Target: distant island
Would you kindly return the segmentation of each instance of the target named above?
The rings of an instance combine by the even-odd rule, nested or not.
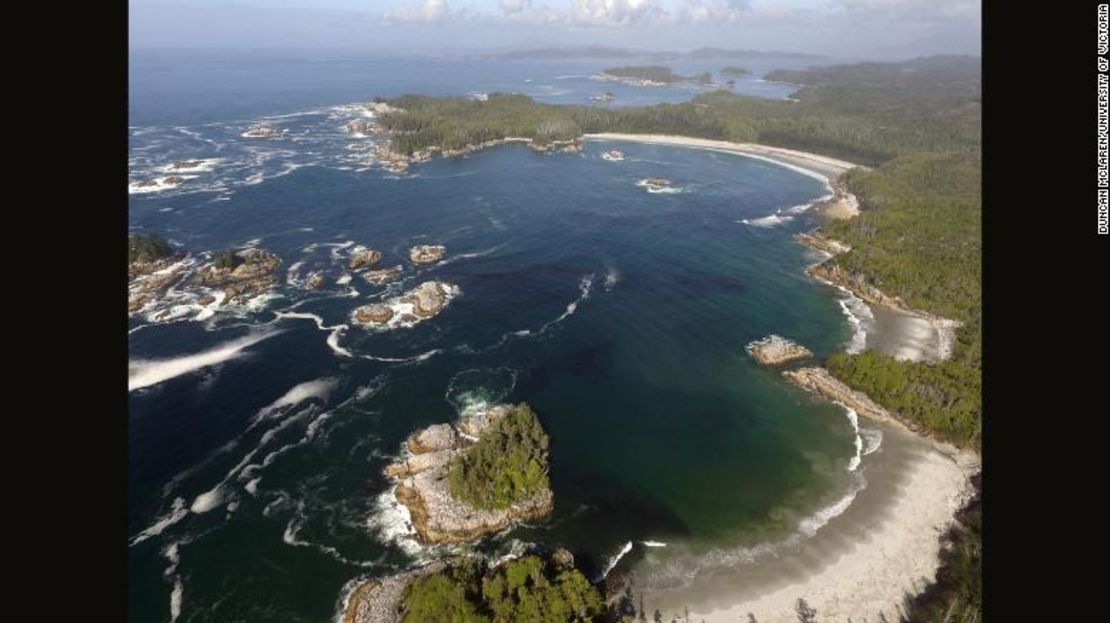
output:
[[[746,76],[751,74],[751,70],[741,67],[729,66],[721,69],[720,73],[724,76],[733,78]]]
[[[708,72],[691,76],[684,76],[674,73],[670,68],[661,66],[627,66],[606,69],[601,73],[601,78],[633,82],[640,85],[660,85],[681,83],[712,84],[712,75]]]
[[[687,60],[702,60],[720,58],[768,59],[774,58],[803,60],[823,58],[819,55],[795,52],[730,49],[707,47],[686,52],[668,51],[653,51],[603,46],[581,46],[583,47],[542,48],[490,53],[479,57],[503,60],[552,60],[640,58],[663,62]]]

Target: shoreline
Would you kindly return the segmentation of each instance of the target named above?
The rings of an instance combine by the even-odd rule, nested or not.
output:
[[[806,538],[784,544],[791,552],[696,576],[692,583],[680,588],[647,589],[652,608],[661,606],[668,615],[688,604],[698,621],[741,621],[751,611],[762,623],[795,622],[794,604],[804,597],[822,621],[845,621],[852,618],[898,617],[904,597],[920,592],[940,569],[941,536],[975,490],[970,477],[979,470],[979,454],[959,449],[918,432],[892,416],[871,419],[890,439],[860,467],[867,480],[828,521]],[[581,141],[626,141],[719,151],[769,161],[823,181],[831,194],[822,205],[828,218],[851,218],[858,214],[858,200],[836,179],[858,164],[787,148],[668,135],[604,133],[581,135]],[[820,275],[826,261],[806,271],[813,277],[831,284],[874,306],[923,319],[935,328],[938,358],[950,356],[954,322],[906,307],[898,298],[888,296],[872,286],[838,274]],[[843,252],[848,246],[823,237],[815,230],[823,245],[798,241],[834,257],[827,247]],[[892,323],[888,340],[897,343],[902,333],[913,333],[912,323]],[[509,138],[459,150],[465,153],[520,140]],[[748,575],[746,582],[722,582],[720,575]],[[936,323],[943,322],[948,334],[941,333]],[[817,391],[815,399],[830,399]],[[443,156],[462,154],[440,151]]]
[[[749,156],[788,166],[813,177],[821,178],[831,186],[835,179],[848,170],[855,168],[869,169],[861,165],[844,160],[786,148],[775,147],[756,143],[740,143],[675,135],[612,133],[582,134],[581,139],[587,141],[625,141],[713,150]]]
[[[903,601],[934,581],[940,565],[941,537],[974,492],[972,476],[980,471],[980,456],[972,450],[962,450],[909,425],[879,407],[879,413],[859,413],[888,433],[882,454],[868,458],[861,469],[874,480],[853,494],[846,507],[818,531],[795,546],[798,551],[723,572],[757,576],[741,582],[722,581],[721,574],[708,573],[706,594],[698,596],[697,580],[658,602],[676,613],[694,598],[689,614],[698,620],[735,622],[752,613],[763,623],[792,623],[797,620],[794,605],[803,597],[823,621],[869,620],[883,616],[895,621],[902,612]],[[796,239],[801,244],[827,254],[829,258],[807,270],[806,274],[850,293],[874,308],[923,320],[934,333],[934,346],[920,345],[925,341],[912,322],[891,323],[888,331],[898,334],[877,337],[890,343],[909,342],[909,346],[892,346],[892,355],[912,360],[945,359],[951,356],[957,322],[911,308],[871,286],[865,288],[825,266],[828,261],[851,247],[822,235],[819,228]],[[824,180],[834,195],[824,205],[826,218],[849,219],[859,214],[859,201],[836,178],[857,165],[846,161],[782,148],[678,136],[605,133],[583,135],[583,140],[637,142],[722,151],[771,161]],[[872,335],[881,327],[874,327],[866,334],[868,346],[874,347]],[[833,400],[816,390],[816,399]],[[900,444],[891,444],[891,437],[902,437]]]

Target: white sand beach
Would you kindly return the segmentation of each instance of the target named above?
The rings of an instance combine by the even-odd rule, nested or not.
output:
[[[690,621],[721,622],[747,621],[749,612],[761,623],[796,623],[795,605],[800,597],[817,611],[817,620],[830,623],[897,621],[906,595],[915,594],[935,578],[943,534],[972,491],[970,477],[979,470],[979,456],[918,436],[896,422],[872,423],[884,432],[880,450],[863,458],[860,469],[862,487],[832,505],[838,512],[812,534],[801,534],[762,547],[712,552],[681,556],[663,564],[682,568],[683,586],[666,587],[655,582],[649,565],[638,583],[650,611],[658,607],[669,621],[673,615],[683,619],[688,608]],[[906,311],[869,304],[874,312],[866,345],[907,360],[935,360],[950,356],[954,328]],[[832,184],[842,173],[859,165],[850,162],[784,148],[675,136],[606,133],[585,135],[585,140],[641,142],[722,151],[775,161]],[[830,202],[831,218],[851,218],[859,213],[856,198],[842,189],[836,201]],[[714,566],[713,561],[731,561]]]

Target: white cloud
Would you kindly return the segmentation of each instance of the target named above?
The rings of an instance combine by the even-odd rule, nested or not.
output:
[[[516,14],[531,8],[532,4],[532,0],[500,0],[500,6],[505,14]]]
[[[751,10],[751,0],[686,0],[686,4],[680,12],[681,18],[686,21],[700,23],[730,23],[738,21]]]
[[[841,7],[849,13],[864,16],[891,19],[910,19],[922,21],[936,21],[957,20],[980,17],[981,0],[834,0],[834,4]]]
[[[660,4],[659,0],[573,0],[571,8],[571,16],[574,22],[585,25],[619,26],[643,23],[663,18],[666,14]]]
[[[387,11],[382,14],[382,19],[386,21],[413,22],[439,22],[447,18],[451,11],[446,0],[421,0],[420,2],[398,9]]]

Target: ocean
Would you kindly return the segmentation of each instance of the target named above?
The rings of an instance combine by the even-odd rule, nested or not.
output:
[[[650,587],[672,590],[765,544],[812,534],[865,484],[856,467],[859,455],[878,448],[878,434],[839,407],[815,400],[749,359],[744,345],[771,332],[795,339],[823,357],[860,338],[841,308],[843,294],[804,275],[804,267],[821,259],[791,239],[818,223],[806,206],[827,194],[825,183],[782,166],[744,156],[658,145],[590,141],[582,154],[539,154],[522,145],[503,146],[393,174],[371,164],[364,147],[374,139],[352,137],[344,128],[372,97],[411,93],[463,95],[515,90],[548,102],[588,104],[591,95],[612,90],[621,106],[685,100],[697,92],[686,87],[636,87],[591,79],[600,69],[627,61],[481,61],[286,55],[135,53],[131,62],[129,129],[131,182],[165,175],[173,161],[201,160],[177,187],[129,192],[129,229],[162,234],[198,262],[223,249],[257,245],[281,256],[280,283],[270,295],[212,313],[180,293],[129,318],[128,509],[128,605],[133,621],[326,621],[335,618],[344,588],[359,578],[388,574],[445,553],[416,545],[391,501],[382,471],[410,432],[484,403],[526,401],[551,435],[554,515],[490,539],[482,549],[505,554],[535,542],[566,546],[598,577],[637,542],[631,564]],[[350,322],[355,307],[394,296],[428,278],[455,284],[461,291],[440,315],[406,328],[364,329]],[[357,244],[382,250],[381,266],[405,265],[402,281],[383,287],[343,275],[348,251]],[[737,90],[762,97],[787,97],[794,87],[758,81],[765,69],[800,65],[785,58],[739,82]],[[406,259],[410,245],[446,244],[446,260],[417,270]],[[283,128],[281,139],[247,139],[240,133],[263,121]],[[652,192],[637,182],[657,175],[674,182],[668,192]],[[329,280],[320,292],[304,288],[305,276],[319,269]],[[600,158],[613,147],[626,153],[622,162]]]

